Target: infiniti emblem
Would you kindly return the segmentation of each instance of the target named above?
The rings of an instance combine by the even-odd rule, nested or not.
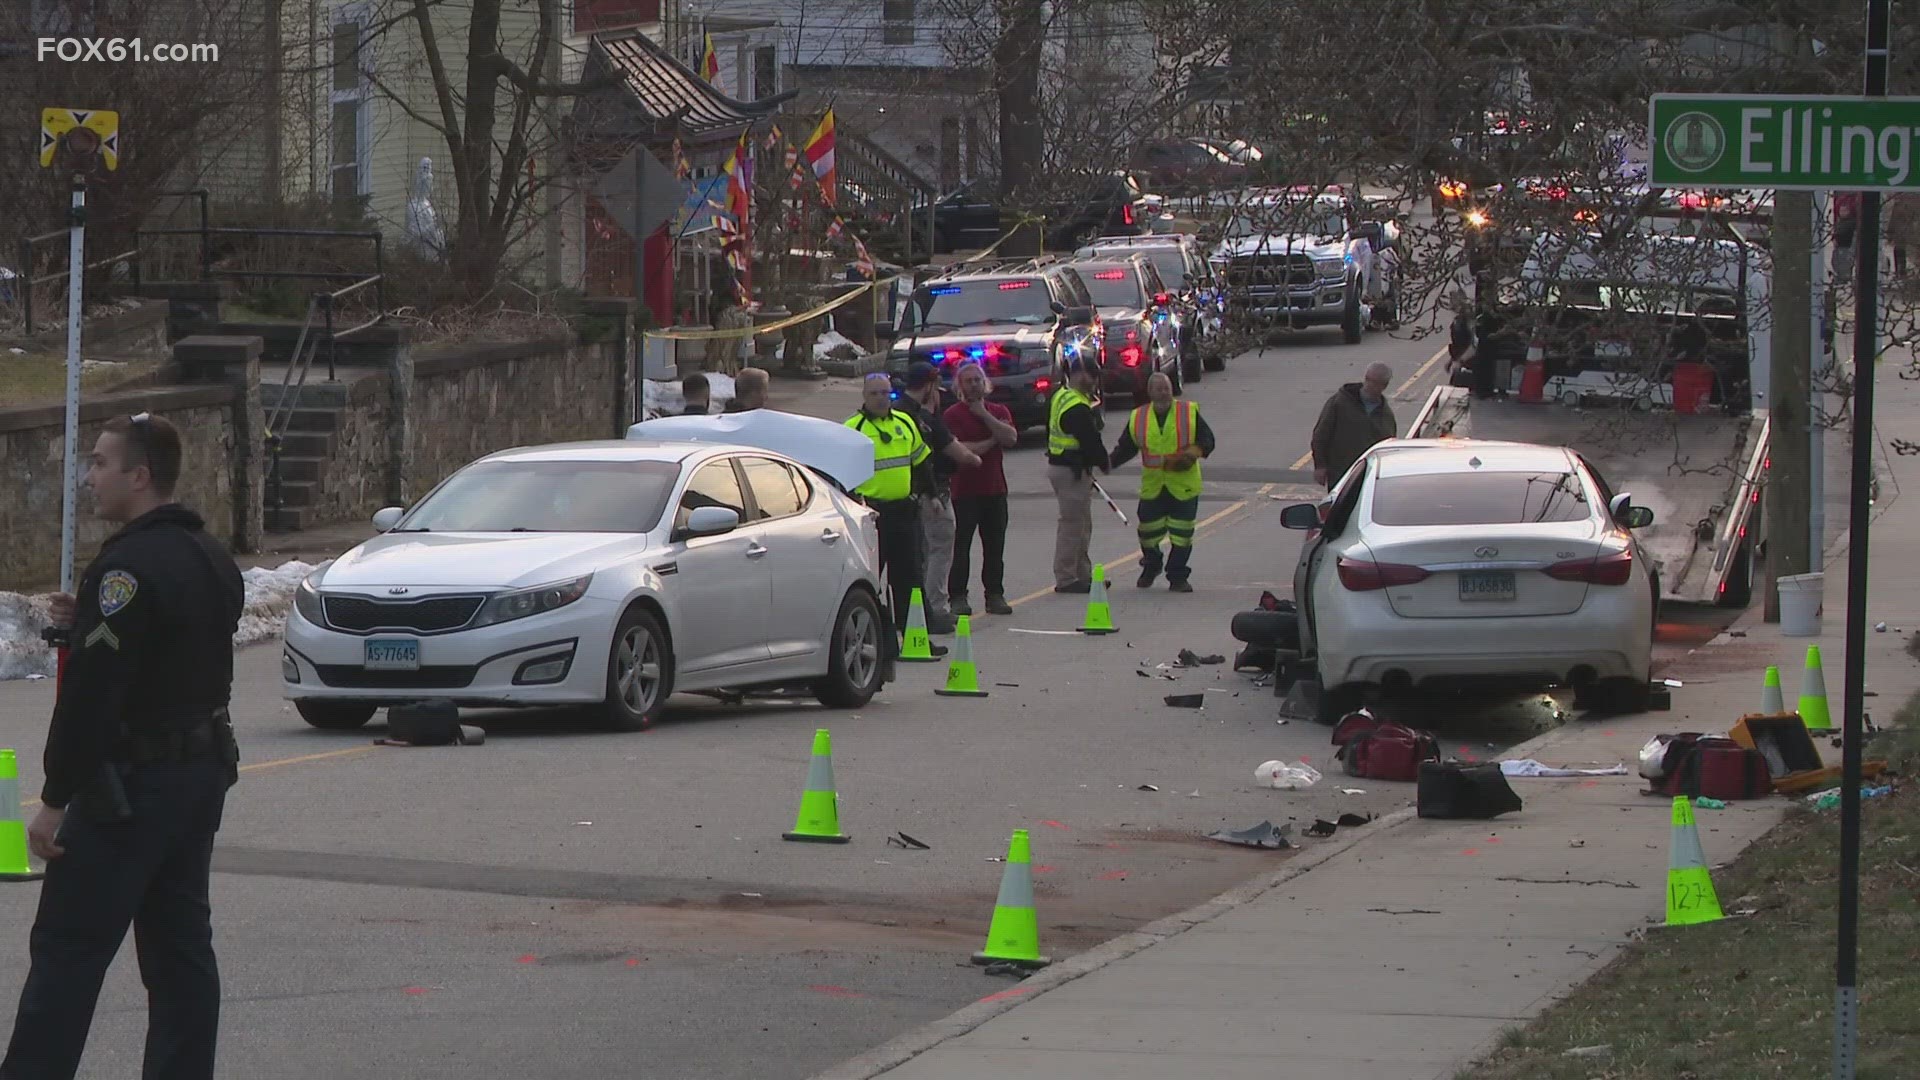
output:
[[[409,594],[410,589],[407,587],[395,586],[397,587],[391,587],[387,590],[388,594],[397,596]]]
[[[1483,558],[1492,558],[1499,556],[1499,548],[1488,546],[1484,546],[1477,549],[1474,553],[1476,557]]]

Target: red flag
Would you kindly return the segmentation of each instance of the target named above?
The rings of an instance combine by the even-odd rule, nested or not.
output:
[[[833,112],[829,107],[808,139],[802,152],[820,186],[823,199],[828,206],[836,206],[835,127]]]

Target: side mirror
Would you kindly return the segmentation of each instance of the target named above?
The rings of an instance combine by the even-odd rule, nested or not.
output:
[[[1283,528],[1298,531],[1311,531],[1321,527],[1322,521],[1319,506],[1315,504],[1300,503],[1286,506],[1281,512],[1281,524]]]
[[[1621,521],[1627,509],[1632,505],[1630,493],[1623,492],[1615,495],[1608,504],[1609,515],[1617,521]]]
[[[1654,523],[1655,517],[1653,509],[1642,506],[1628,506],[1620,519],[1622,526],[1630,530],[1636,530],[1646,528]]]
[[[378,532],[385,533],[396,527],[406,512],[404,507],[389,506],[379,510],[372,516],[371,523]]]
[[[1052,300],[1049,306],[1051,311],[1057,316],[1064,316],[1068,310],[1066,306],[1058,300]]]
[[[741,523],[740,513],[731,507],[706,506],[694,509],[689,515],[684,534],[691,537],[721,535],[735,530]]]

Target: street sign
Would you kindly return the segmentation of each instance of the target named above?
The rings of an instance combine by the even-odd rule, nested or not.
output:
[[[1650,112],[1651,182],[1654,186],[1790,190],[1897,191],[1920,190],[1920,98],[1875,98],[1837,96],[1661,94],[1653,97]]]
[[[674,218],[681,209],[686,192],[679,178],[643,146],[636,145],[616,166],[600,178],[595,191],[613,221],[630,228],[637,227],[641,235],[650,234],[660,225]],[[637,186],[641,192],[636,223],[635,195]]]
[[[98,138],[101,163],[110,171],[117,170],[118,154],[118,115],[115,111],[60,108],[44,108],[42,112],[42,121],[39,145],[39,164],[43,167],[52,167],[61,139],[76,128],[85,130]]]

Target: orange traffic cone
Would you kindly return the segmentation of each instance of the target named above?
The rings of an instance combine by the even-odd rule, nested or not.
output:
[[[1544,334],[1537,330],[1529,343],[1517,400],[1524,403],[1539,403],[1544,401],[1544,391],[1547,379],[1544,361]]]

